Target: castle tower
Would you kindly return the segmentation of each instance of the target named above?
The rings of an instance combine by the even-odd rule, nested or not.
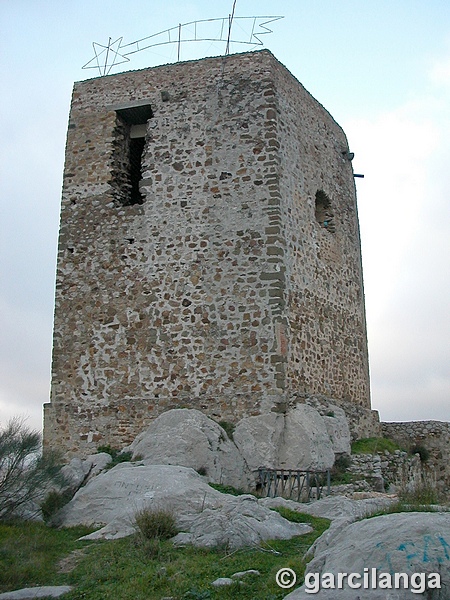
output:
[[[174,64],[75,83],[68,127],[57,270],[51,402],[45,405],[44,444],[62,449],[66,454],[85,454],[103,443],[122,447],[159,414],[174,407],[196,407],[215,419],[233,421],[283,406],[294,395],[321,395],[370,408],[368,362],[360,247],[354,180],[345,134],[329,114],[267,50]]]

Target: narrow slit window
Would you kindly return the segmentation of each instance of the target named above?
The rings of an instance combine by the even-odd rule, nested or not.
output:
[[[130,204],[143,204],[144,199],[140,191],[139,186],[141,180],[142,158],[145,145],[145,138],[134,138],[130,139],[129,154],[130,179],[131,189]]]
[[[114,149],[112,179],[111,184],[115,193],[116,200],[123,206],[138,205],[143,204],[145,199],[140,190],[140,184],[142,177],[142,160],[145,148],[145,139],[147,123],[153,115],[150,105],[142,105],[116,109],[117,118],[114,139]]]

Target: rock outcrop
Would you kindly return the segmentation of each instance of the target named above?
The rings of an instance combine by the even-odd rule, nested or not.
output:
[[[89,455],[86,459],[74,458],[66,465],[63,466],[61,470],[64,477],[71,488],[76,490],[83,485],[90,479],[103,471],[112,460],[112,458],[110,454],[103,452],[97,454]]]
[[[255,497],[248,495],[237,497],[221,493],[209,486],[203,477],[190,468],[178,466],[122,463],[89,481],[58,514],[56,523],[66,527],[82,524],[102,527],[84,539],[113,539],[133,534],[135,530],[133,521],[136,512],[144,508],[162,508],[172,511],[182,532],[174,540],[179,544],[189,543],[207,547],[225,544],[231,548],[255,545],[266,539],[285,539],[312,531],[308,525],[291,523],[270,509],[259,505]]]
[[[145,464],[174,465],[190,467],[203,474],[211,481],[238,488],[247,489],[250,484],[250,473],[245,461],[222,427],[199,411],[194,409],[173,409],[161,415],[125,449],[133,452],[133,458],[139,457]]]
[[[243,419],[237,425],[233,435],[234,442],[251,470],[255,470],[262,466],[272,468],[324,470],[329,468],[333,465],[335,456],[331,439],[324,419],[317,410],[306,404],[299,404],[294,408],[289,410],[284,414],[278,414],[273,412]]]
[[[378,584],[376,589],[352,589],[344,579],[344,589],[322,589],[313,596],[321,600],[335,599],[341,596],[349,600],[356,600],[363,597],[373,600],[384,600],[388,598],[405,600],[418,597],[418,592],[410,591],[420,585],[420,579],[411,584],[411,576],[415,573],[422,574],[426,582],[430,573],[439,573],[440,577],[441,589],[429,589],[427,599],[446,599],[450,597],[450,513],[434,513],[412,512],[390,514],[363,520],[343,527],[331,537],[325,533],[315,544],[314,559],[307,565],[307,573],[316,574],[332,573],[337,577],[338,573],[357,573],[361,575],[361,585],[366,568],[367,577],[373,577],[372,569],[376,569],[376,580],[381,573],[385,573],[393,577],[395,573],[405,573],[408,578],[410,589],[404,589],[403,578],[400,582],[400,589],[383,589]],[[305,600],[311,596],[311,592],[306,593],[306,584],[285,597],[290,600]]]
[[[196,546],[207,547],[224,546],[231,549],[247,546],[256,546],[262,541],[273,539],[289,539],[295,535],[302,535],[313,531],[309,525],[292,523],[283,518],[278,513],[259,504],[257,499],[251,495],[244,495],[236,497],[229,497],[219,509],[207,509],[198,514],[188,515],[180,519],[180,524],[189,533],[180,533],[174,539],[174,544],[192,544]]]

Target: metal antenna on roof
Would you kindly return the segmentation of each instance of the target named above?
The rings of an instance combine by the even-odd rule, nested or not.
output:
[[[232,24],[234,16],[235,8],[236,4],[236,0],[234,0],[232,11],[231,15],[229,15],[229,24],[227,42],[226,48],[225,55],[228,55],[229,53],[230,40]]]
[[[100,76],[108,75],[114,67],[130,61],[130,56],[137,53],[151,48],[173,44],[177,44],[177,61],[180,61],[182,44],[189,42],[226,42],[225,56],[229,54],[231,43],[256,47],[264,45],[261,37],[273,32],[267,25],[285,17],[282,16],[265,16],[235,17],[236,0],[234,0],[232,12],[226,17],[202,20],[185,23],[126,44],[122,44],[123,37],[119,37],[113,42],[111,37],[106,45],[93,42],[94,57],[84,65],[82,69],[97,69]],[[252,30],[248,37],[244,37],[245,32],[241,26],[242,34],[236,37],[232,38],[232,25],[238,21],[244,25],[248,22],[248,30]]]

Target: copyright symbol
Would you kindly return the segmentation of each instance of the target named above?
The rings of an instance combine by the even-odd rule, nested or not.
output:
[[[296,580],[297,578],[295,573],[292,569],[288,568],[281,568],[276,574],[275,580],[278,586],[284,589],[288,589],[292,587],[296,584]]]

